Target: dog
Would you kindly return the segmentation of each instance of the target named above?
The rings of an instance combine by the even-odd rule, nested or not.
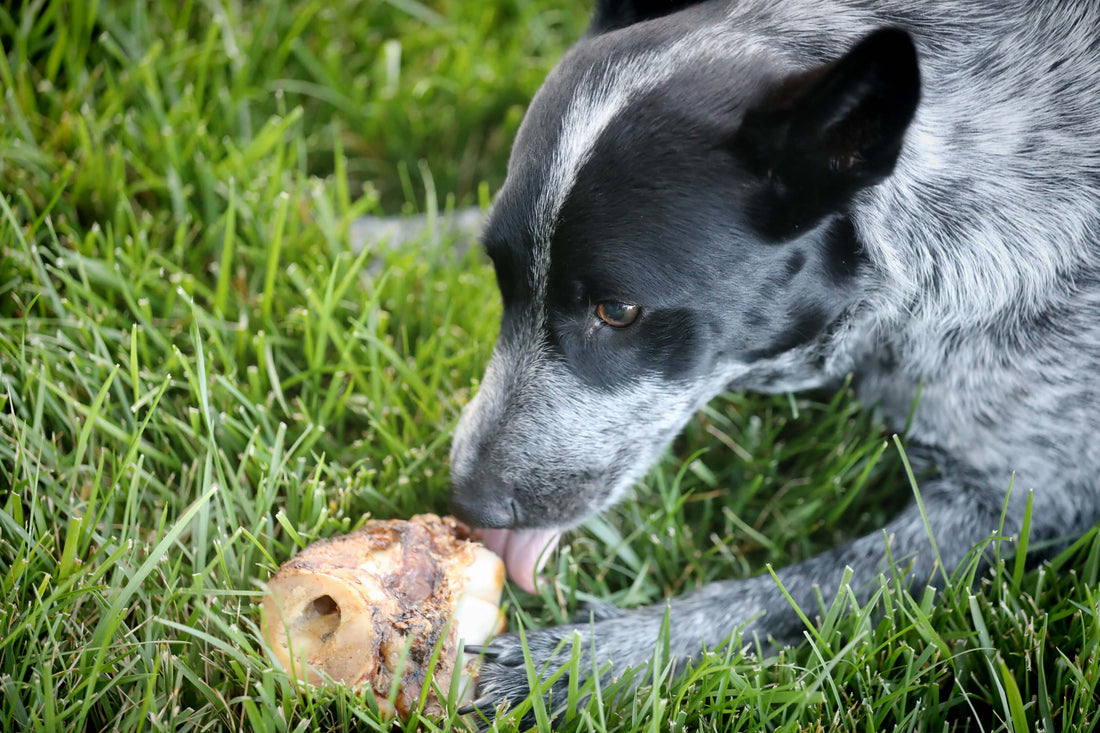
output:
[[[867,587],[886,566],[887,550],[913,583],[925,584],[938,568],[949,573],[992,532],[1020,533],[1030,500],[1031,544],[1084,532],[1100,518],[1100,102],[1100,4],[1084,0],[747,0],[696,2],[598,0],[589,30],[546,78],[517,133],[506,176],[483,228],[482,242],[494,266],[503,306],[501,333],[479,389],[457,422],[451,453],[452,509],[501,554],[515,583],[532,590],[540,559],[560,534],[621,499],[701,406],[725,389],[776,392],[835,387],[850,377],[861,402],[879,407],[929,474],[915,503],[874,533],[777,572],[796,604],[814,608],[814,591],[835,592],[850,567],[852,589]],[[649,661],[667,612],[669,652],[680,661],[720,646],[735,630],[784,643],[799,639],[805,627],[770,574],[711,584],[653,607],[599,612],[586,622],[525,632],[535,669],[555,671],[568,659],[572,639],[616,672]],[[486,711],[529,694],[519,637],[505,634],[485,648],[476,708]],[[549,692],[555,708],[566,698],[565,675]]]

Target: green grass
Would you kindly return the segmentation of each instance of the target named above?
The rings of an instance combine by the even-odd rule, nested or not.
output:
[[[526,102],[556,58],[584,27],[584,3],[439,2],[68,2],[40,0],[0,12],[0,705],[1,730],[390,730],[365,699],[345,690],[305,688],[271,665],[258,634],[259,582],[304,544],[378,518],[446,508],[448,436],[491,351],[500,311],[491,273],[480,253],[428,240],[396,250],[374,243],[356,255],[347,234],[356,217],[473,203],[500,185],[509,143]],[[806,644],[765,659],[719,649],[681,679],[671,679],[659,658],[632,701],[605,687],[564,725],[573,730],[1033,730],[1086,731],[1097,719],[1100,541],[1095,532],[1042,568],[1027,570],[1013,559],[1011,541],[997,545],[1005,559],[986,574],[912,597],[886,576],[868,604],[845,591],[804,612],[818,621]],[[562,621],[588,598],[636,606],[707,582],[793,561],[878,526],[909,492],[896,448],[866,414],[842,394],[791,398],[723,396],[700,416],[632,500],[576,534],[555,559],[558,580],[538,598],[510,595],[512,626]],[[405,728],[446,729],[453,721],[413,720]]]

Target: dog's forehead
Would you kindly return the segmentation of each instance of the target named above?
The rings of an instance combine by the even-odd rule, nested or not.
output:
[[[623,115],[649,96],[668,86],[677,76],[706,64],[728,64],[736,59],[763,55],[763,49],[723,23],[696,28],[656,25],[649,29],[619,31],[581,42],[560,62],[533,101],[515,141],[506,184],[496,199],[483,236],[489,251],[503,254],[527,274],[536,299],[541,299],[550,268],[551,246],[560,215],[582,171],[605,136],[613,134]]]

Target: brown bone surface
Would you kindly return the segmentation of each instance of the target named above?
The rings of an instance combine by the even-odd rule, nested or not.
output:
[[[316,685],[330,679],[357,688],[369,685],[384,712],[396,712],[403,717],[417,708],[434,657],[433,684],[445,698],[450,688],[461,638],[468,644],[482,644],[504,628],[498,602],[504,579],[504,566],[498,558],[470,537],[469,530],[455,519],[427,514],[404,520],[371,520],[354,533],[314,543],[283,565],[270,580],[264,602],[265,630],[271,649],[283,668]],[[476,672],[476,659],[467,655],[459,666],[461,699],[468,699]],[[429,686],[423,712],[436,717],[444,712],[439,694]],[[389,704],[396,676],[396,698]]]

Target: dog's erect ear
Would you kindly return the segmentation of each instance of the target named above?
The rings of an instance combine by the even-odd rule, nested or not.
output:
[[[762,202],[777,234],[802,228],[826,214],[844,207],[854,193],[885,178],[892,172],[920,98],[920,78],[916,48],[907,32],[889,28],[875,31],[833,64],[789,79],[772,98],[747,113],[733,141],[735,151],[752,172],[767,180],[767,201]]]
[[[595,11],[588,32],[594,35],[625,27],[635,23],[663,16],[685,7],[695,4],[703,0],[597,0]]]

